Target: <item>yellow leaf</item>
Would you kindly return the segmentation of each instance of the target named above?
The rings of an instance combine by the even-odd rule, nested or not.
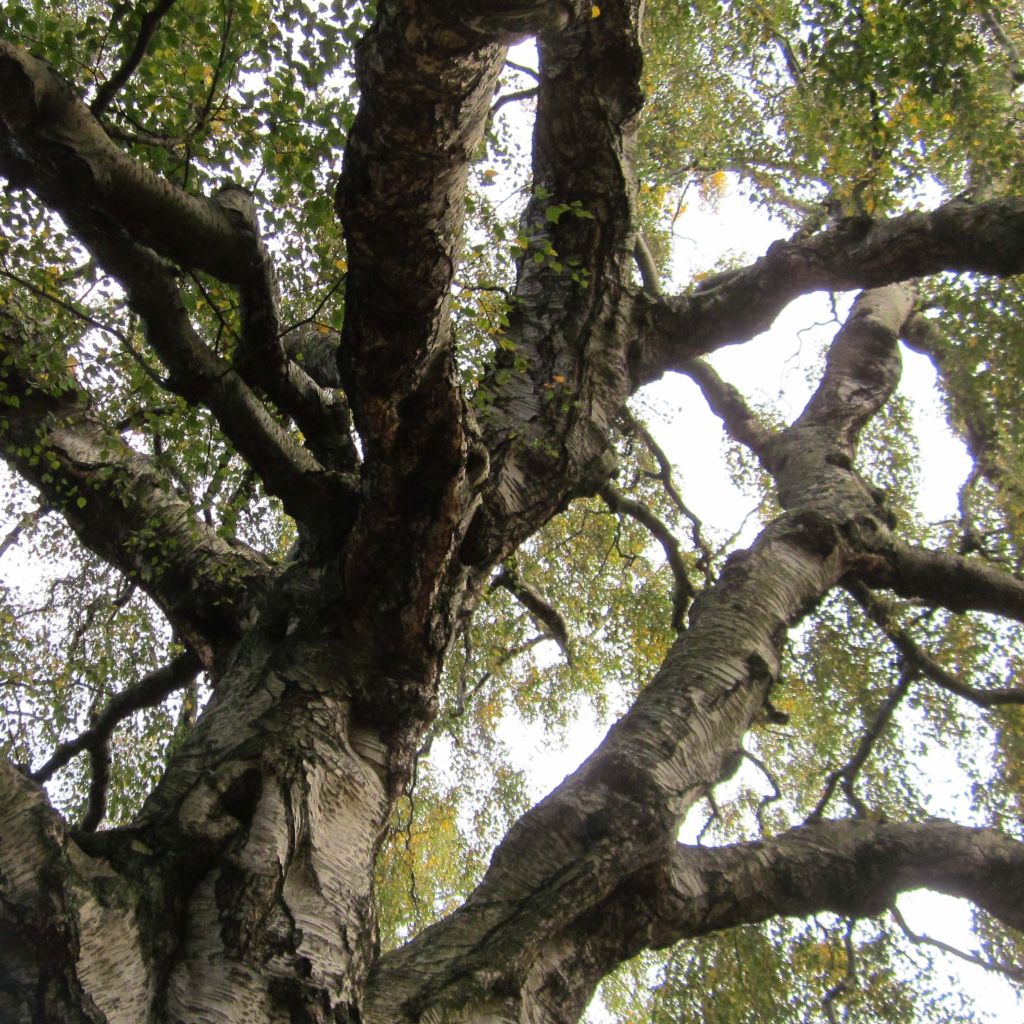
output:
[[[591,17],[596,18],[600,16],[601,12],[600,8],[597,4],[591,6]]]
[[[347,260],[343,258],[339,258],[334,261],[334,267],[340,271],[343,271],[347,270]]]

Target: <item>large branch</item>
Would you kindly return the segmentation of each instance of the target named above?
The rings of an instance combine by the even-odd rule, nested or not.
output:
[[[875,917],[893,906],[897,894],[921,888],[968,899],[1010,927],[1024,930],[1024,844],[992,830],[970,828],[937,819],[919,824],[846,820],[803,825],[770,839],[718,848],[679,846],[661,862],[627,880],[609,898],[577,920],[551,944],[551,951],[526,984],[540,994],[547,1021],[570,1021],[578,1018],[600,978],[637,953],[721,930],[783,916],[804,917],[825,911],[852,917]]]
[[[343,513],[352,499],[357,484],[347,473],[328,470],[276,417],[237,369],[210,348],[194,327],[171,265],[144,246],[102,233],[93,235],[74,219],[69,223],[91,247],[102,264],[125,288],[131,308],[140,315],[151,345],[169,371],[168,387],[187,400],[209,408],[223,432],[262,479],[268,492],[280,498],[286,510],[301,522],[346,521]],[[323,417],[332,415],[325,407]]]
[[[340,369],[363,450],[363,503],[351,535],[341,577],[346,596],[339,615],[344,643],[361,670],[353,675],[354,690],[366,698],[362,713],[394,728],[413,719],[416,729],[432,714],[433,688],[451,623],[446,595],[463,589],[440,582],[458,571],[456,553],[488,461],[468,416],[457,380],[450,316],[450,290],[462,240],[468,167],[481,139],[506,49],[497,39],[465,24],[456,5],[414,3],[410,0],[381,0],[373,27],[359,45],[356,66],[361,105],[348,138],[336,205],[346,237],[349,264]],[[426,687],[406,685],[411,678],[428,680]]]
[[[131,449],[116,433],[102,425],[92,414],[87,396],[74,380],[35,372],[32,344],[8,323],[1,323],[0,345],[5,355],[1,377],[5,386],[4,427],[0,434],[2,456],[23,477],[38,488],[49,506],[60,510],[83,544],[140,584],[166,614],[171,624],[211,671],[218,667],[218,657],[239,636],[244,619],[263,593],[271,573],[270,564],[242,544],[230,544],[194,515],[193,510],[176,496],[169,480],[145,457]]]
[[[789,511],[767,527],[749,550],[731,555],[718,581],[694,602],[688,628],[676,641],[658,673],[584,766],[518,822],[494,854],[486,876],[461,909],[401,949],[383,958],[370,983],[377,1021],[415,1019],[426,1010],[520,999],[533,963],[543,964],[547,942],[618,886],[624,878],[666,856],[684,812],[721,778],[777,675],[786,634],[843,577],[858,554],[862,538],[881,529],[876,501],[851,468],[850,456],[859,429],[890,395],[898,379],[898,331],[913,306],[910,291],[896,287],[863,295],[834,342],[821,385],[796,424],[769,442],[766,456],[776,472],[781,491],[793,496]],[[430,949],[465,950],[457,960],[431,956]]]
[[[768,329],[781,310],[796,297],[818,290],[846,290],[870,288],[946,271],[972,272],[1008,276],[1024,272],[1024,197],[1009,197],[976,204],[956,199],[930,212],[913,212],[886,220],[850,220],[810,237],[774,242],[764,257],[744,268],[726,272],[690,293],[662,300],[649,296],[638,297],[638,339],[630,361],[636,387],[684,365],[688,360],[727,345],[745,341]]]
[[[625,358],[632,338],[635,173],[632,164],[637,114],[642,101],[642,60],[638,37],[641,4],[628,0],[601,4],[599,17],[581,17],[564,29],[540,37],[540,73],[533,143],[533,195],[523,215],[520,232],[529,244],[520,264],[508,331],[495,355],[495,366],[480,388],[485,410],[481,419],[493,472],[462,554],[466,562],[483,565],[503,557],[576,495],[597,493],[612,471],[605,456],[610,429],[630,390]]]

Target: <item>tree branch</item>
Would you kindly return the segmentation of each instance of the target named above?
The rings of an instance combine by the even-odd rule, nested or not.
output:
[[[667,524],[643,504],[624,495],[611,485],[607,484],[598,492],[609,508],[615,513],[629,516],[646,528],[660,543],[674,578],[672,626],[677,631],[682,629],[687,609],[695,594],[678,541]]]
[[[4,317],[0,322],[0,343],[5,357],[0,375],[10,400],[4,407],[5,428],[0,433],[0,450],[8,464],[40,491],[46,504],[62,513],[83,544],[141,585],[167,615],[171,624],[211,671],[226,648],[239,634],[242,622],[263,593],[272,572],[267,561],[241,544],[230,544],[194,516],[191,508],[175,496],[170,482],[150,460],[131,449],[117,433],[102,426],[91,413],[88,396],[71,376],[41,375],[35,372],[37,345]]]
[[[836,291],[876,287],[944,271],[959,271],[1009,276],[1024,271],[1024,197],[1008,197],[975,204],[956,199],[930,212],[913,212],[889,219],[838,225],[810,237],[775,242],[757,262],[727,274],[713,286],[666,299],[639,295],[637,299],[637,342],[630,356],[634,388],[651,381],[669,370],[680,370],[688,360],[727,345],[747,340],[768,329],[781,310],[796,297],[819,289]]]
[[[14,184],[31,189],[52,211],[60,213],[86,244],[117,231],[184,266],[203,270],[225,281],[237,283],[244,275],[252,253],[234,223],[217,202],[184,192],[121,152],[86,106],[50,65],[7,41],[0,41],[0,171]]]
[[[100,117],[107,109],[119,90],[125,85],[138,67],[145,55],[151,40],[164,16],[174,4],[176,0],[160,0],[142,16],[138,35],[132,48],[124,58],[121,64],[111,76],[98,90],[89,108],[94,117]]]
[[[895,609],[859,582],[847,581],[846,588],[860,604],[868,618],[875,623],[890,640],[905,660],[923,675],[939,686],[981,707],[989,707],[1010,704],[1024,704],[1024,687],[1008,687],[996,689],[980,689],[969,685],[948,671],[934,658],[919,646],[907,630],[896,624]]]
[[[84,751],[99,751],[105,748],[115,728],[126,718],[144,708],[158,705],[172,693],[188,685],[204,668],[193,652],[185,652],[176,656],[166,665],[147,673],[138,683],[113,696],[88,729],[73,740],[61,744],[41,767],[31,773],[31,778],[40,783],[46,782],[75,756]]]
[[[542,594],[523,580],[513,566],[507,562],[492,582],[492,586],[501,586],[511,594],[543,625],[558,644],[570,666],[573,662],[572,649],[567,625],[563,616]]]

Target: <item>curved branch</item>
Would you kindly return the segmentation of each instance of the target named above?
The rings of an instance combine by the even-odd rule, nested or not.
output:
[[[630,358],[634,388],[658,378],[667,371],[681,369],[687,360],[730,344],[745,341],[768,329],[785,306],[799,296],[817,290],[847,290],[876,287],[944,271],[974,272],[1007,277],[1024,271],[1024,197],[1008,197],[975,204],[957,199],[929,212],[914,212],[885,220],[842,223],[810,237],[775,242],[756,263],[728,273],[711,287],[664,299],[637,294],[637,340]]]
[[[947,670],[933,657],[918,645],[908,631],[895,623],[895,610],[861,583],[851,580],[846,583],[846,589],[854,596],[870,620],[874,622],[890,640],[907,662],[935,684],[981,707],[989,707],[1011,704],[1024,704],[1024,687],[1007,687],[995,689],[981,689],[969,685]]]
[[[204,270],[229,283],[243,278],[251,256],[247,240],[221,206],[209,199],[188,194],[121,152],[90,111],[50,65],[9,42],[0,40],[0,172],[15,184],[31,189],[50,209],[61,214],[84,243],[93,244],[100,237],[119,231],[182,265]]]
[[[643,504],[624,495],[608,483],[598,493],[613,512],[628,516],[646,528],[660,543],[674,579],[672,626],[677,631],[682,629],[686,611],[695,594],[678,541],[667,524]]]
[[[126,718],[137,711],[157,705],[172,693],[184,687],[197,677],[204,667],[193,652],[185,652],[178,655],[166,665],[147,673],[138,683],[113,696],[88,730],[72,740],[60,745],[43,765],[31,773],[31,778],[40,783],[48,781],[56,771],[65,766],[73,757],[84,751],[101,753],[116,727]]]
[[[211,671],[228,645],[239,635],[242,622],[262,596],[273,570],[260,555],[241,544],[230,544],[196,518],[191,507],[177,497],[169,480],[150,460],[131,449],[115,431],[107,429],[92,415],[88,396],[73,379],[35,373],[33,357],[36,346],[5,319],[0,322],[0,343],[5,357],[0,374],[7,396],[0,439],[0,453],[10,466],[40,491],[46,504],[62,514],[84,545],[141,585],[167,615],[172,626]]]
[[[570,666],[574,663],[567,624],[561,613],[538,591],[523,580],[513,566],[506,563],[492,582],[492,586],[501,586],[520,602],[547,630],[557,642]]]

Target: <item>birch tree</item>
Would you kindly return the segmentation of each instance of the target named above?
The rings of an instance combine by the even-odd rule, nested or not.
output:
[[[971,901],[976,945],[957,952],[1019,983],[1024,923],[1022,457],[1018,394],[1024,250],[1018,11],[985,4],[804,2],[465,0],[158,0],[151,4],[11,0],[0,14],[0,448],[8,468],[2,558],[39,579],[5,572],[0,800],[0,1018],[14,1022],[360,1022],[569,1022],[581,1019],[603,980],[607,1011],[622,1020],[970,1020],[942,988],[943,951],[903,919],[896,897],[920,887]],[[757,536],[733,543],[693,514],[670,458],[643,419],[643,387],[682,374],[722,423],[736,476],[759,501]],[[840,314],[805,408],[789,417],[740,393],[714,366],[716,351],[758,341],[789,303],[813,292],[834,293]],[[954,520],[930,524],[915,510],[912,425],[897,391],[903,347],[930,357],[944,403],[973,461]],[[688,203],[713,204],[727,186],[774,215],[780,235],[758,258],[672,277],[673,245]],[[563,725],[591,705],[611,727],[584,763],[533,807],[500,723],[515,717]],[[963,794],[938,818],[926,771],[939,755],[955,763]],[[683,406],[672,429],[691,446],[717,446],[718,437],[692,435]],[[709,818],[699,842],[678,839],[689,812]]]

